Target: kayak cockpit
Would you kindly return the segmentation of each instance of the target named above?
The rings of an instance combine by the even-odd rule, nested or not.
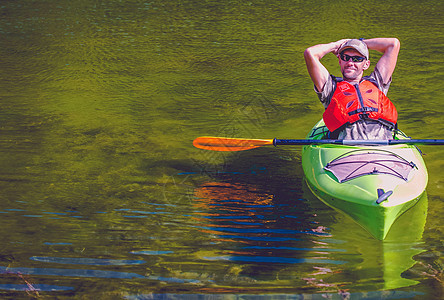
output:
[[[327,163],[324,169],[331,172],[337,179],[341,183],[363,176],[368,175],[388,174],[402,179],[406,182],[410,173],[416,166],[413,162],[409,161],[398,155],[390,151],[384,150],[376,150],[361,149],[347,152]]]

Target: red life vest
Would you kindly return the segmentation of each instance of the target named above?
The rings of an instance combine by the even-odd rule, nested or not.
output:
[[[351,124],[361,119],[369,119],[381,121],[384,124],[394,126],[397,122],[397,111],[395,107],[388,97],[371,82],[367,80],[363,80],[359,85],[353,85],[345,81],[339,81],[332,97],[331,101],[323,115],[324,121],[328,129],[332,132],[336,130],[347,123]]]

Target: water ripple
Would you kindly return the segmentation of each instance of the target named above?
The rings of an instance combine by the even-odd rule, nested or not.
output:
[[[133,254],[150,255],[156,255],[171,254],[175,252],[173,251],[156,251],[146,250],[142,250],[140,251],[132,251],[129,253]]]
[[[308,251],[327,252],[347,252],[347,250],[343,249],[323,248],[308,248],[288,247],[283,247],[279,246],[275,247],[269,247],[253,246],[249,246],[247,247],[242,248],[245,249],[270,249],[283,250],[302,251]]]
[[[31,275],[54,276],[83,277],[106,278],[132,279],[135,278],[147,278],[144,276],[139,274],[133,273],[110,271],[97,270],[83,269],[69,269],[47,268],[33,268],[21,267],[11,268],[0,266],[0,274],[22,274]]]
[[[42,257],[34,256],[29,259],[36,261],[49,263],[70,264],[93,265],[132,265],[143,264],[146,262],[142,260],[128,260],[108,259],[86,258],[79,258],[57,257]]]
[[[305,258],[274,257],[270,256],[215,256],[213,257],[204,257],[204,259],[211,260],[221,260],[241,262],[267,263],[283,263],[287,264],[308,263],[312,263],[316,264],[320,263],[335,264],[343,264],[347,263],[346,261],[323,259]]]
[[[45,268],[28,268],[24,267],[10,268],[0,266],[0,274],[10,274],[52,276],[81,277],[116,279],[145,279],[164,282],[181,283],[191,283],[195,284],[200,282],[199,280],[191,279],[185,279],[172,277],[154,276],[153,275],[145,276],[135,273],[108,271],[99,270],[77,269],[67,269]],[[0,288],[10,289],[26,287],[25,290],[29,290],[29,286],[25,285],[18,285],[4,284],[0,286]],[[44,288],[54,287],[48,285],[37,285],[36,291],[40,287]],[[55,290],[57,290],[57,286],[54,286]]]
[[[74,288],[72,287],[66,286],[62,286],[43,284],[33,284],[32,286],[32,290],[35,291],[45,291],[49,292],[58,291],[63,291],[74,290]],[[30,286],[26,284],[0,284],[0,288],[1,290],[20,291],[28,291],[30,290]]]

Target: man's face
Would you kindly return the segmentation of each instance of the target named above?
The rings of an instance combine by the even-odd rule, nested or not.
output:
[[[339,57],[339,63],[343,77],[345,80],[350,81],[359,81],[363,75],[363,71],[369,68],[370,64],[370,61],[365,59],[361,62],[354,62],[350,59],[347,61],[342,60],[340,56]],[[363,57],[359,52],[353,49],[347,49],[341,53],[350,56],[358,56]]]

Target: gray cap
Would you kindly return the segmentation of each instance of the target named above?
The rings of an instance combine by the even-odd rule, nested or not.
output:
[[[361,40],[355,39],[351,39],[342,45],[339,50],[338,53],[342,53],[344,50],[349,49],[354,49],[360,53],[361,55],[365,56],[368,61],[369,57],[369,52],[366,43]]]

